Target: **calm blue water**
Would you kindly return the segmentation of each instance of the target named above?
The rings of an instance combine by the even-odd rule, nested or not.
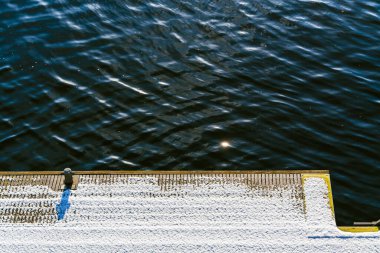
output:
[[[114,169],[331,169],[338,224],[348,225],[355,221],[370,221],[380,218],[380,3],[376,0],[363,1],[339,0],[313,1],[291,0],[260,0],[181,1],[159,0],[134,1],[116,0],[109,1],[71,0],[1,0],[0,8],[0,170],[60,170],[67,166],[77,170]],[[221,142],[228,142],[225,148]]]

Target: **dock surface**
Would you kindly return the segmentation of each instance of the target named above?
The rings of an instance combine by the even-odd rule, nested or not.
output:
[[[2,252],[295,252],[380,252],[380,234],[377,228],[361,230],[368,232],[360,233],[345,232],[335,226],[331,189],[328,171],[147,171],[101,171],[97,172],[77,172],[74,179],[75,185],[70,189],[63,186],[64,176],[58,172],[20,173],[0,172],[0,245]]]

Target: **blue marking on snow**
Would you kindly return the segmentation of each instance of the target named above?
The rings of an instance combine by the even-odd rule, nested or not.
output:
[[[71,189],[69,188],[65,188],[62,194],[60,203],[57,204],[56,207],[57,212],[58,216],[58,220],[62,220],[64,217],[66,213],[70,207],[69,198],[71,193]]]

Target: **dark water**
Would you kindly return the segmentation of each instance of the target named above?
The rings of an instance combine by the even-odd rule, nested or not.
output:
[[[76,170],[116,169],[331,169],[338,224],[350,225],[354,221],[370,221],[380,218],[380,4],[378,0],[360,1],[342,0],[308,1],[293,0],[263,1],[248,0],[192,1],[148,0],[144,1],[28,0],[1,0],[0,8],[0,170],[60,170],[68,166]],[[230,143],[228,147],[220,146],[223,141]]]

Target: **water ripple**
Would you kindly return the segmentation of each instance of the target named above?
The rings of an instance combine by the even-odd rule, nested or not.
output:
[[[380,4],[376,1],[350,1],[346,0],[304,1],[173,1],[152,0],[140,2],[124,1],[101,2],[68,0],[50,1],[39,0],[26,2],[4,1],[0,3],[0,130],[1,169],[30,170],[60,169],[69,166],[75,169],[280,169],[331,169],[338,223],[350,225],[353,220],[376,220],[380,201],[378,194],[380,159],[378,155],[380,134],[379,125],[380,86],[378,41],[380,28],[379,13]]]

